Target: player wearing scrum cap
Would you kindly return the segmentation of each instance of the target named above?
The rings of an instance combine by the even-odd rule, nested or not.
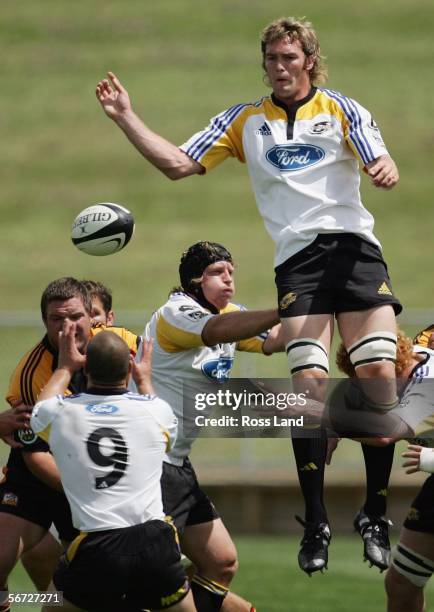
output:
[[[266,26],[261,35],[261,51],[265,80],[273,92],[252,103],[236,104],[212,118],[209,125],[178,147],[148,128],[134,112],[127,92],[113,72],[97,84],[96,95],[107,116],[113,120],[142,155],[168,177],[175,180],[195,174],[203,175],[231,156],[247,164],[258,207],[266,227],[276,244],[275,268],[279,310],[290,372],[296,391],[305,391],[308,385],[321,400],[329,369],[329,355],[335,320],[360,378],[380,378],[383,382],[371,398],[380,409],[389,409],[397,401],[393,362],[396,352],[396,314],[402,309],[393,292],[379,242],[373,233],[373,217],[363,206],[360,195],[359,163],[377,188],[391,189],[399,182],[398,170],[384,143],[380,132],[371,114],[356,101],[340,93],[320,86],[328,78],[318,39],[310,21],[282,17]],[[327,440],[323,435],[315,439],[294,438],[293,443],[300,483],[306,504],[305,532],[299,557],[300,568],[309,573],[326,568],[330,532],[322,493]]]
[[[231,254],[220,243],[200,242],[193,245],[183,253],[179,267],[180,286],[172,291],[167,302],[154,313],[144,332],[146,337],[154,340],[152,379],[157,395],[169,402],[179,420],[183,418],[183,396],[193,394],[199,385],[207,381],[225,380],[229,377],[235,355],[237,350],[269,354],[283,349],[279,334],[277,310],[246,311],[231,302],[234,294],[234,264]],[[180,532],[181,549],[198,569],[192,580],[192,590],[197,608],[204,611],[229,610],[236,612],[249,612],[251,605],[232,594],[225,598],[231,581],[237,568],[236,549],[212,502],[199,486],[194,470],[188,458],[193,439],[184,437],[181,426],[176,443],[165,459],[162,481],[163,499],[165,512],[172,517]]]

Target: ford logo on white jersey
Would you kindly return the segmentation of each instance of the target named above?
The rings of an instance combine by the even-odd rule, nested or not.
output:
[[[219,382],[225,382],[228,380],[233,363],[233,358],[221,358],[219,359],[214,359],[204,362],[201,367],[202,371],[205,376],[211,380]]]
[[[281,170],[286,172],[299,170],[313,165],[319,162],[324,158],[325,154],[324,150],[317,146],[305,144],[297,145],[276,145],[267,151],[266,158],[270,163]]]
[[[104,415],[116,413],[119,409],[119,408],[113,405],[105,404],[100,404],[98,405],[87,405],[86,408],[87,411],[93,414],[100,415],[104,414]]]

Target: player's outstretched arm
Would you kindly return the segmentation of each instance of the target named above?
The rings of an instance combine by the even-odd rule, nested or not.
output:
[[[365,171],[371,179],[373,186],[389,190],[393,188],[397,183],[399,179],[399,175],[397,167],[394,161],[389,155],[386,154],[379,157],[365,166]]]
[[[96,88],[96,96],[107,116],[115,122],[138,151],[152,164],[169,178],[174,180],[195,174],[202,174],[204,170],[203,166],[194,160],[175,145],[149,129],[135,113],[132,108],[129,96],[127,91],[113,72],[108,72],[108,78],[100,81]]]
[[[142,348],[140,360],[136,362],[132,356],[131,359],[131,371],[133,379],[137,387],[138,391],[141,395],[155,395],[151,380],[152,368],[152,362],[153,340],[142,339]]]
[[[256,336],[265,331],[278,324],[280,320],[276,309],[271,310],[251,311],[239,311],[226,313],[212,317],[206,324],[202,332],[202,340],[206,346],[214,346],[219,343],[234,342]]]

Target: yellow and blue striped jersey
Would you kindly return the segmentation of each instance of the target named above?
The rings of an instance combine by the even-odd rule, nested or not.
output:
[[[234,105],[213,118],[205,129],[192,136],[181,148],[208,171],[230,156],[247,163],[256,201],[267,230],[276,244],[275,266],[279,265],[313,241],[319,233],[351,232],[356,234],[380,246],[373,233],[373,217],[363,206],[360,196],[359,160],[364,166],[387,152],[379,130],[370,113],[354,100],[330,89],[313,88],[307,97],[287,108],[272,95],[253,103]]]
[[[224,343],[210,347],[204,345],[201,334],[207,322],[215,316],[189,295],[180,292],[171,294],[168,301],[154,313],[145,330],[144,334],[147,339],[152,338],[154,343],[152,361],[152,381],[156,394],[171,406],[180,423],[177,438],[174,446],[166,458],[167,462],[180,465],[189,454],[193,440],[184,437],[182,424],[186,425],[189,415],[183,411],[183,397],[193,397],[200,385],[208,381],[225,382],[229,377],[236,350],[261,353],[266,334],[232,343]],[[230,304],[219,313],[242,310],[241,306]],[[140,348],[136,359],[140,359]],[[130,382],[130,388],[135,389],[134,385]]]

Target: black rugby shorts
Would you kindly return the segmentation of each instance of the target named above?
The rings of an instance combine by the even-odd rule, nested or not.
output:
[[[408,529],[414,531],[434,534],[434,475],[430,475],[424,483],[420,491],[413,502],[405,520],[403,526]]]
[[[164,513],[171,517],[177,529],[181,530],[186,526],[209,522],[217,519],[219,515],[213,504],[207,495],[200,487],[193,467],[188,458],[184,460],[183,466],[177,466],[164,462],[161,483]]]
[[[344,233],[318,234],[312,243],[275,268],[275,281],[277,286],[279,315],[283,318],[311,314],[338,314],[342,312],[359,311],[387,304],[392,305],[397,315],[403,308],[393,293],[386,266],[379,247],[354,234]]]
[[[0,485],[0,512],[11,514],[27,520],[40,526],[47,530],[54,524],[59,534],[59,538],[67,542],[71,542],[79,532],[73,527],[70,509],[66,496],[42,483],[38,486],[28,486],[15,482],[9,482],[7,480]]]
[[[64,594],[65,599],[81,608],[94,612],[134,612],[145,609],[165,609],[182,600],[188,593],[189,587],[186,575],[180,561],[180,552],[173,526],[161,520],[152,520],[143,524],[117,529],[93,532],[81,535],[73,542],[62,557],[53,578],[56,588]]]

